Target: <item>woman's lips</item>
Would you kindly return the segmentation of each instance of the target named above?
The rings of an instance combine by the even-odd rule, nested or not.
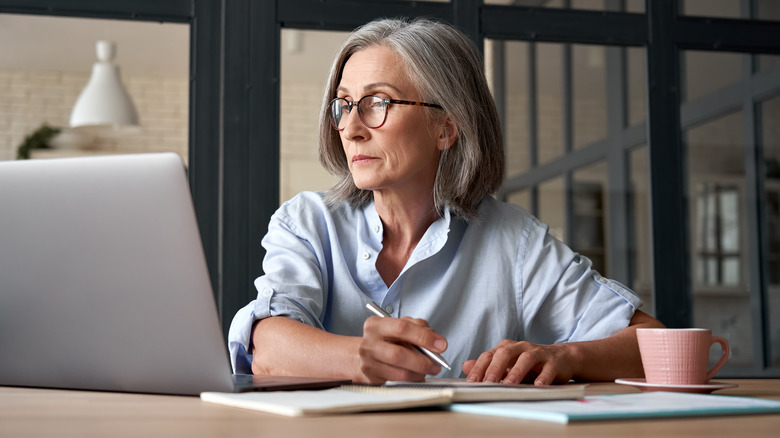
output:
[[[367,162],[375,159],[377,158],[369,156],[361,155],[356,155],[352,157],[352,162],[358,164]]]

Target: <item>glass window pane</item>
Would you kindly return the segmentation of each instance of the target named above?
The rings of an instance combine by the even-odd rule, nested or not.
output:
[[[631,286],[644,302],[643,311],[655,316],[653,290],[651,225],[649,179],[649,157],[647,145],[643,145],[631,151],[630,156],[630,171],[631,181],[630,208],[632,235],[631,250],[633,279]]]
[[[486,53],[492,52],[492,44],[499,44],[503,46],[504,80],[504,90],[503,101],[505,106],[504,110],[503,129],[505,133],[505,148],[507,160],[507,175],[511,177],[530,169],[530,146],[528,77],[529,67],[529,44],[525,42],[488,40],[486,44]],[[488,55],[485,62],[488,63]],[[493,88],[494,94],[497,89]]]
[[[563,101],[563,44],[537,43],[537,67],[536,71],[537,79],[537,117],[539,140],[539,164],[548,162],[563,155],[564,150]]]
[[[639,13],[645,13],[645,0],[625,0],[625,8],[626,12]]]
[[[767,275],[767,287],[769,327],[770,356],[772,366],[780,368],[780,125],[774,121],[780,120],[780,96],[760,103],[758,110],[762,128],[759,134],[764,153],[765,183],[765,218],[767,237],[767,258],[765,264]]]
[[[610,276],[607,270],[608,256],[606,250],[608,237],[607,233],[608,227],[607,221],[608,215],[606,199],[607,177],[607,167],[604,161],[581,169],[573,173],[572,194],[572,202],[573,208],[572,217],[574,234],[571,238],[571,247],[576,251],[591,260],[595,269],[605,276]]]
[[[741,250],[740,245],[741,240],[739,231],[741,229],[739,221],[740,203],[740,193],[738,187],[732,186],[727,186],[722,188],[720,195],[721,197],[719,201],[720,207],[719,214],[721,218],[721,224],[722,232],[720,238],[720,246],[724,252],[738,252]]]
[[[573,119],[574,147],[579,148],[605,138],[607,133],[606,60],[606,51],[604,46],[588,45],[572,45],[573,103]]]
[[[280,202],[284,202],[303,190],[327,190],[337,181],[319,164],[318,151],[318,125],[322,96],[331,64],[337,50],[348,33],[323,31],[307,31],[295,29],[282,29],[281,64],[280,152]]]
[[[601,11],[605,10],[605,0],[571,0],[570,4],[572,9],[595,10],[601,10]]]
[[[756,18],[763,20],[767,20],[780,21],[780,3],[776,0],[756,0]]]
[[[559,177],[544,183],[539,186],[539,211],[538,218],[549,226],[549,233],[553,236],[562,241],[568,243],[565,233],[565,221],[566,215],[564,183],[564,177]]]
[[[682,11],[683,15],[689,15],[728,18],[741,18],[740,6],[741,0],[682,0]]]
[[[60,135],[49,137],[53,149],[31,149],[29,157],[38,158],[172,151],[179,154],[186,161],[188,157],[189,83],[189,24],[4,14],[0,14],[0,41],[13,41],[13,45],[0,45],[0,156],[0,160],[14,160],[26,138],[46,125],[61,130]],[[99,39],[115,42],[116,55],[113,60],[119,67],[122,80],[139,116],[140,128],[122,131],[118,135],[102,133],[96,137],[80,136],[67,132],[70,116],[77,99],[90,77],[93,64],[97,61],[96,44]],[[48,29],[42,34],[38,29]]]
[[[551,7],[562,8],[562,0],[484,0],[484,4],[489,5],[517,6],[526,7]]]
[[[692,242],[694,259],[701,258],[709,261],[694,279],[694,289],[725,286],[739,286],[746,281],[738,270],[736,280],[733,276],[728,284],[725,278],[726,260],[730,257],[744,255],[744,233],[745,213],[742,204],[742,188],[744,184],[744,148],[742,140],[742,112],[736,112],[690,129],[687,133],[687,139],[692,203]]]
[[[723,279],[723,284],[727,285],[736,286],[739,284],[741,276],[741,264],[739,259],[735,257],[727,257],[722,261]]]
[[[780,55],[758,55],[758,70],[761,72],[767,71],[776,70],[780,71]],[[777,4],[780,5],[780,2]],[[777,19],[780,20],[780,18]]]
[[[628,121],[629,125],[634,125],[646,121],[646,92],[647,88],[646,77],[646,50],[643,48],[627,48],[626,51],[628,95]]]
[[[727,18],[751,18],[742,12],[741,3],[745,3],[747,0],[683,0],[683,15],[690,15]],[[776,0],[753,0],[755,3],[755,18],[762,20],[780,20],[780,3]]]
[[[745,153],[743,112],[737,111],[692,127],[685,132],[688,157],[691,247],[693,275],[693,321],[695,326],[711,328],[716,335],[725,337],[738,348],[732,350],[728,366],[738,367],[751,365],[753,344],[751,333],[749,284],[747,276],[746,229],[746,208],[744,204]]]
[[[522,190],[510,194],[507,198],[508,202],[522,207],[529,212],[532,212],[530,190]]]
[[[688,51],[683,54],[684,101],[691,101],[742,80],[742,72],[741,55],[734,53],[707,52],[701,51]]]

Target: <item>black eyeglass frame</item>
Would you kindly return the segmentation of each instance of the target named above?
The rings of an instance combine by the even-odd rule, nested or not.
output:
[[[391,104],[395,104],[419,106],[430,107],[440,109],[444,108],[437,104],[415,101],[401,100],[385,98],[375,95],[367,95],[356,101],[349,101],[344,98],[335,98],[330,101],[328,107],[328,113],[331,124],[336,131],[341,131],[346,128],[339,128],[337,125],[333,115],[333,108],[335,103],[339,101],[347,102],[341,107],[346,109],[347,114],[351,114],[353,107],[357,107],[359,119],[363,125],[370,129],[377,129],[383,126],[386,121],[388,112],[387,109]],[[375,98],[380,100],[384,108],[384,114],[381,123],[376,126],[370,126],[365,120],[360,104],[365,98]]]

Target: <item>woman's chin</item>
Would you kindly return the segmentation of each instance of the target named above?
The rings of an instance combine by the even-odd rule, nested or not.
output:
[[[378,186],[375,181],[371,181],[362,179],[357,179],[353,177],[353,182],[358,189],[363,190],[374,190],[378,188]]]

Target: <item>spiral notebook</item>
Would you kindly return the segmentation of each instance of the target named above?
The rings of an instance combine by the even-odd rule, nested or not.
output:
[[[375,386],[346,385],[341,387],[316,391],[291,391],[232,393],[207,392],[201,393],[201,399],[206,402],[275,414],[294,417],[319,415],[353,413],[373,411],[385,411],[449,405],[452,401],[453,391],[449,389],[430,389],[420,390],[401,388],[387,388]]]

